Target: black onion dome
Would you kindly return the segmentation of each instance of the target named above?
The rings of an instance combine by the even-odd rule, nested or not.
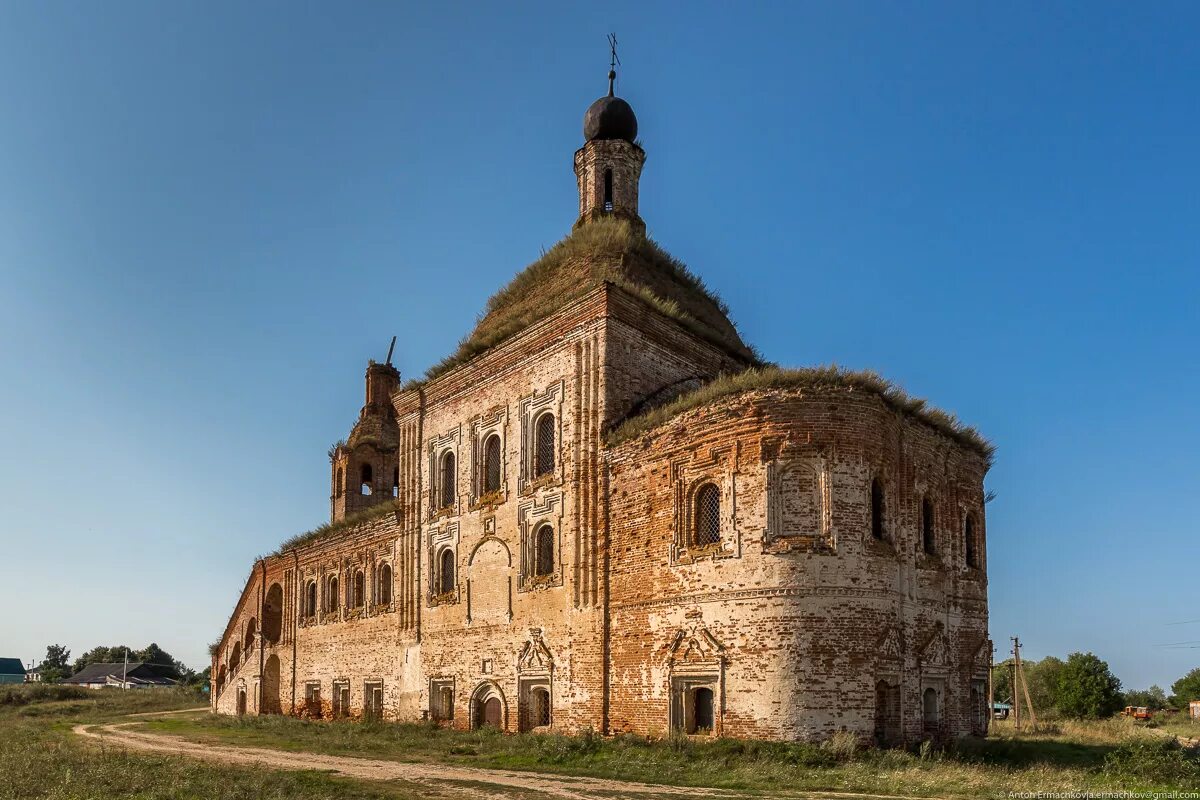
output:
[[[602,140],[623,140],[633,143],[637,135],[637,119],[631,106],[623,99],[610,95],[601,98],[594,102],[585,113],[583,129],[585,141]]]

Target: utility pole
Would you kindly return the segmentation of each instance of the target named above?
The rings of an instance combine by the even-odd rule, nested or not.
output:
[[[1015,661],[1010,663],[1010,686],[1012,697],[1012,703],[1014,718],[1014,725],[1016,730],[1020,730],[1021,721],[1020,716],[1020,705],[1018,701],[1017,675],[1016,670]]]
[[[128,652],[127,646],[125,649],[122,682],[122,690],[128,689],[127,680]]]
[[[987,714],[986,721],[989,729],[994,716],[994,691],[993,676],[995,647],[994,643],[989,641],[989,663],[987,689]]]
[[[1014,644],[1013,648],[1015,671],[1021,686],[1022,692],[1029,710],[1030,721],[1032,728],[1036,728],[1037,724],[1036,716],[1033,705],[1031,701],[1020,658],[1020,643],[1018,637],[1011,637]],[[1014,701],[1016,701],[1016,688],[1014,685]],[[1015,706],[1019,707],[1019,702],[1014,702]]]

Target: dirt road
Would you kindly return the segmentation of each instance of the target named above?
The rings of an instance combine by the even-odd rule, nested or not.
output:
[[[443,764],[402,762],[191,742],[178,737],[134,729],[138,721],[111,724],[74,726],[74,732],[82,736],[135,750],[178,755],[222,763],[265,767],[276,770],[311,770],[326,771],[356,779],[378,781],[400,781],[434,789],[441,795],[458,795],[474,798],[570,798],[574,800],[647,800],[651,798],[719,798],[782,797],[810,800],[829,798],[840,800],[901,800],[890,796],[824,792],[768,793],[657,785],[564,775],[474,768]]]

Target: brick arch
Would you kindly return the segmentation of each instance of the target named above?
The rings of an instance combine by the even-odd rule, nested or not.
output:
[[[484,718],[489,702],[494,700],[499,702],[499,730],[507,730],[508,706],[503,690],[497,682],[492,680],[488,680],[480,683],[472,693],[469,708],[469,717],[471,728],[475,729],[483,726]]]
[[[472,550],[468,560],[468,566],[473,565],[476,553],[485,545],[493,542],[499,544],[503,549],[507,559],[506,566],[512,567],[512,555],[506,543],[500,538],[493,536],[488,536],[478,542]]]

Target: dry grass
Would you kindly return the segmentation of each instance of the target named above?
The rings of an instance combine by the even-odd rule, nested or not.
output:
[[[353,514],[349,515],[338,521],[323,524],[312,529],[295,535],[284,541],[272,555],[278,556],[290,550],[299,548],[360,525],[380,518],[388,514],[397,512],[400,506],[394,501],[388,501]]]
[[[506,735],[492,729],[464,732],[423,724],[315,722],[283,717],[236,718],[207,717],[200,719],[166,719],[150,723],[150,728],[199,741],[376,758],[579,775],[621,780],[766,792],[839,790],[895,795],[953,797],[1006,797],[1009,791],[1056,791],[1200,788],[1200,759],[1145,731],[1102,723],[1072,723],[1037,733],[1001,731],[986,740],[966,740],[943,752],[925,746],[912,752],[869,749],[845,733],[820,744],[729,739],[698,739],[682,736],[654,739],[626,734],[608,738],[589,733],[573,736],[533,734]]]
[[[754,364],[759,362],[757,355],[743,342],[728,317],[728,308],[694,273],[654,242],[621,219],[600,219],[577,228],[522,271],[490,299],[474,331],[460,342],[455,352],[428,370],[424,379],[430,380],[465,362],[550,315],[605,282],[620,286],[703,338]],[[411,387],[421,382],[411,382],[405,386]]]
[[[615,444],[635,437],[682,413],[730,396],[752,391],[774,389],[804,389],[816,391],[831,389],[870,393],[878,397],[890,408],[918,420],[984,456],[990,464],[996,448],[974,428],[964,424],[951,414],[931,406],[923,399],[911,397],[903,389],[872,371],[850,371],[835,365],[817,367],[790,369],[775,367],[752,368],[738,374],[723,376],[667,404],[627,420],[609,434],[609,443]]]

